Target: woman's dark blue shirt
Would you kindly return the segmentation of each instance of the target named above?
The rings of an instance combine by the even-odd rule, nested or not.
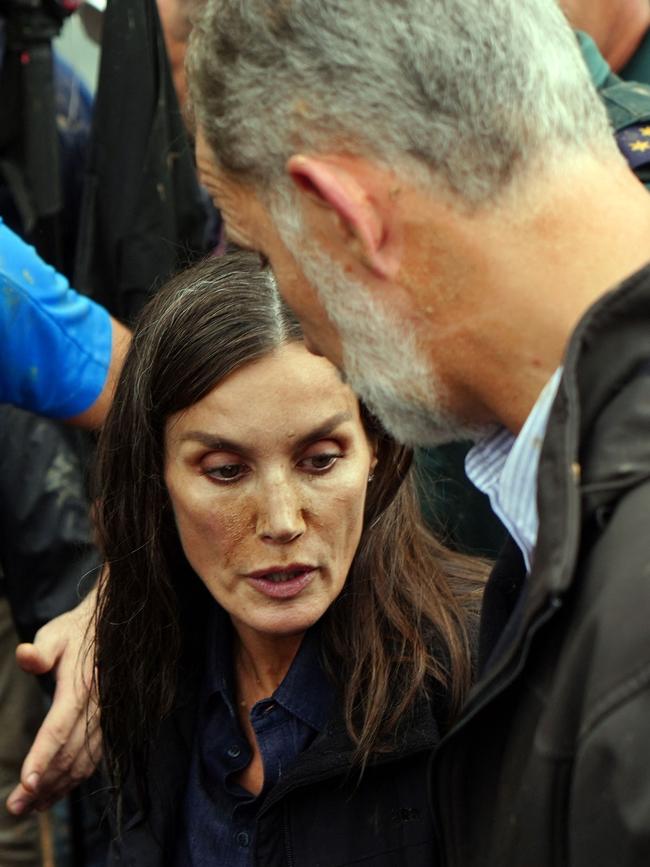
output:
[[[305,750],[325,727],[331,714],[333,692],[319,661],[320,631],[317,626],[308,632],[284,680],[270,698],[257,702],[250,712],[250,719],[260,749],[264,771],[264,786],[259,796],[255,796],[237,784],[233,779],[252,760],[252,753],[238,720],[233,676],[232,629],[228,616],[220,608],[209,620],[206,671],[183,810],[183,819],[177,855],[177,867],[250,867],[256,816],[266,796],[300,752]]]

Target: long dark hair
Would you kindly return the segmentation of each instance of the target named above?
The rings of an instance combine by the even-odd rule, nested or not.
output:
[[[278,294],[272,274],[252,254],[238,253],[203,263],[175,277],[151,301],[141,316],[100,442],[97,478],[97,518],[99,538],[111,574],[101,585],[97,616],[95,657],[106,758],[110,774],[118,787],[129,764],[143,772],[149,741],[178,696],[180,666],[200,634],[206,589],[191,569],[181,549],[164,480],[164,427],[169,416],[198,402],[228,374],[285,343],[302,339],[299,325]],[[345,722],[363,766],[373,752],[388,749],[399,721],[433,682],[447,697],[451,715],[460,707],[471,679],[470,651],[481,567],[445,549],[424,528],[409,470],[411,453],[388,437],[373,418],[361,411],[369,434],[378,440],[378,463],[367,496],[364,531],[343,592],[323,618],[323,660],[341,693]]]

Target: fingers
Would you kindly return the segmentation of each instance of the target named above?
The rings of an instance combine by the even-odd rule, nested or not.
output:
[[[101,757],[101,734],[98,722],[92,723],[93,727],[87,731],[85,718],[80,720],[65,746],[49,765],[48,769],[39,782],[35,804],[36,808],[45,803],[49,803],[60,798],[92,774]]]
[[[67,773],[73,766],[82,746],[89,715],[94,717],[89,727],[91,733],[98,723],[94,699],[90,691],[92,676],[92,662],[79,654],[76,647],[67,647],[57,665],[57,683],[52,705],[43,722],[24,762],[21,774],[21,782],[24,789],[34,795],[42,796],[42,787],[51,778]]]
[[[32,807],[34,802],[34,794],[25,789],[21,782],[12,791],[9,796],[6,803],[7,809],[13,815],[18,816],[29,811]]]
[[[52,705],[43,722],[22,767],[20,784],[13,790],[6,804],[15,815],[59,797],[92,773],[101,753],[101,740],[94,700],[91,690],[93,669],[87,643],[87,629],[90,622],[96,596],[94,592],[75,609],[54,619],[39,630],[32,644],[20,644],[15,655],[21,668],[35,675],[54,670],[56,677],[56,687]]]
[[[82,705],[77,701],[74,690],[68,688],[61,693],[58,690],[51,708],[40,727],[33,744],[23,764],[21,775],[21,782],[28,791],[36,792],[43,776],[51,763],[65,747],[77,723],[80,716],[85,716]]]
[[[16,649],[16,659],[18,664],[23,671],[36,675],[44,674],[52,670],[57,660],[58,656],[55,648],[51,645],[37,647],[36,644],[28,643],[21,643]]]
[[[92,707],[93,700],[86,685],[80,679],[75,683],[59,680],[53,703],[40,728],[33,744],[24,762],[21,774],[21,782],[28,791],[40,794],[47,780],[67,772],[73,765],[82,747],[89,715],[95,718],[89,722],[89,733],[98,725],[97,716]]]
[[[21,668],[29,673],[42,674],[52,670],[66,650],[78,653],[85,647],[97,597],[96,587],[76,608],[57,617],[45,625],[37,632],[33,643],[23,643],[18,646],[16,652],[17,661]]]
[[[92,774],[101,758],[102,746],[101,730],[97,724],[92,732],[86,733],[85,723],[71,739],[72,745],[68,745],[61,757],[53,762],[39,785],[38,796],[34,806],[38,809],[45,809],[50,804],[64,796]],[[76,755],[72,756],[76,748]]]
[[[101,758],[102,747],[101,732],[97,716],[88,722],[84,714],[78,718],[74,728],[59,751],[49,763],[46,771],[39,778],[37,788],[27,787],[21,782],[11,793],[7,801],[7,808],[13,815],[19,815],[33,809],[44,810],[65,795],[93,773]]]

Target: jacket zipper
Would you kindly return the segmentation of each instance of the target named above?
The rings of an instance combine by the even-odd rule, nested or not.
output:
[[[431,779],[435,781],[438,775],[436,768],[439,763],[437,756],[441,755],[447,743],[453,741],[482,710],[515,681],[523,669],[533,639],[538,632],[562,606],[562,600],[557,596],[552,596],[544,610],[528,627],[519,653],[489,686],[471,710],[443,739],[433,754],[431,765]],[[450,849],[450,840],[445,840],[439,830],[437,835],[440,864],[446,867],[452,867],[454,862],[453,853]],[[434,820],[448,816],[443,807],[436,785],[431,785],[431,792]],[[436,822],[441,828],[447,826],[448,822]]]
[[[285,852],[286,858],[285,863],[285,867],[293,867],[294,863],[294,855],[292,845],[291,837],[289,829],[288,812],[287,802],[285,801],[283,805],[283,831],[285,843]]]
[[[540,630],[562,606],[562,599],[556,595],[551,596],[542,612],[528,625],[519,648],[519,652],[511,658],[486,688],[485,692],[476,698],[477,703],[452,731],[459,731],[477,714],[498,695],[510,686],[522,671],[529,652],[532,640]]]

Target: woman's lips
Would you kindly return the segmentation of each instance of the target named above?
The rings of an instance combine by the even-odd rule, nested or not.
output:
[[[292,570],[285,571],[281,570],[264,575],[250,576],[247,579],[251,586],[269,598],[286,599],[299,595],[302,591],[312,580],[316,572],[316,568],[305,568],[300,571]],[[278,580],[273,580],[272,576],[287,575],[286,579]]]

